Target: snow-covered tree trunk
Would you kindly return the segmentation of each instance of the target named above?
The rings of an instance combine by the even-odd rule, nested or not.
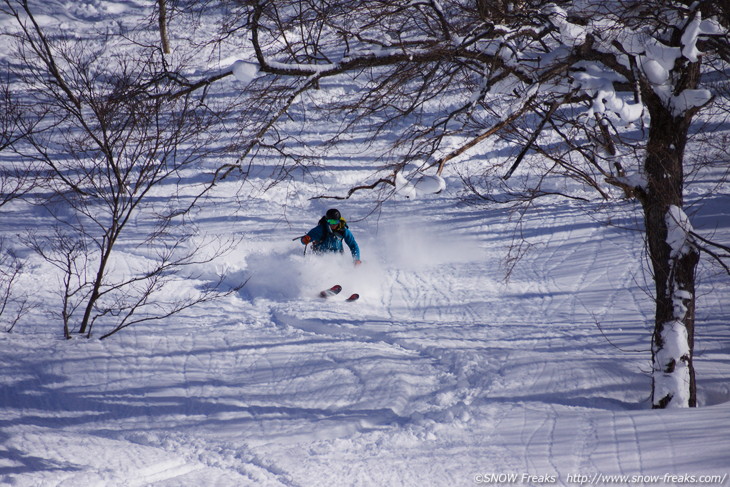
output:
[[[693,361],[695,309],[695,272],[699,259],[699,252],[691,241],[689,220],[683,211],[683,167],[684,153],[692,117],[692,110],[684,110],[673,105],[672,98],[647,90],[647,103],[651,116],[651,124],[644,168],[647,184],[641,199],[643,205],[647,240],[655,285],[656,299],[655,322],[652,343],[652,408],[696,407],[696,388]],[[693,63],[675,71],[675,93],[696,88],[699,77],[699,64]]]

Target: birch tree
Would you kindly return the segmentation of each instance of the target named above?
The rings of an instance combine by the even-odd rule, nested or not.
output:
[[[164,54],[170,54],[171,51],[168,33],[168,17],[167,0],[156,0],[157,4],[157,20],[160,37],[161,49]]]

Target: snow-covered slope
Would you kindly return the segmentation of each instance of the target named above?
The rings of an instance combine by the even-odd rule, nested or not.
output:
[[[571,485],[575,475],[662,475],[661,485],[684,485],[665,481],[663,475],[727,475],[730,419],[728,295],[718,291],[703,297],[696,358],[702,408],[682,411],[648,411],[651,304],[638,261],[642,246],[639,234],[622,228],[629,220],[608,227],[573,203],[557,202],[531,214],[524,229],[535,248],[525,256],[506,283],[501,263],[513,234],[502,209],[466,205],[448,194],[415,201],[393,200],[385,205],[379,217],[351,224],[363,251],[364,265],[354,270],[348,259],[302,256],[302,246],[290,238],[306,231],[326,208],[320,204],[287,212],[289,225],[274,225],[263,233],[258,219],[235,213],[208,217],[210,232],[234,231],[244,237],[236,252],[225,259],[234,276],[251,276],[248,286],[224,302],[210,304],[154,325],[130,328],[107,340],[61,340],[59,325],[43,318],[0,337],[2,376],[2,422],[1,479],[11,485],[471,485],[493,474],[542,475],[548,483]],[[336,282],[363,296],[359,302],[346,304],[340,296],[323,302],[315,292]],[[341,205],[342,213],[356,220],[364,202]],[[278,203],[260,200],[260,211],[277,215]],[[727,216],[707,218],[721,232],[727,232]],[[707,289],[724,287],[714,276],[707,276]],[[520,479],[522,485],[540,485],[539,479]],[[727,202],[727,195],[717,195],[715,208]]]
[[[348,257],[315,257],[293,238],[308,231],[329,207],[328,200],[310,199],[323,193],[340,194],[370,175],[366,164],[379,156],[377,147],[371,153],[359,154],[364,166],[345,164],[316,169],[316,186],[300,179],[261,193],[255,176],[243,187],[255,190],[248,196],[234,180],[221,183],[194,217],[204,235],[240,239],[233,252],[198,271],[200,278],[166,291],[170,295],[213,281],[226,270],[228,287],[249,279],[243,289],[223,300],[205,304],[159,322],[131,327],[106,340],[63,340],[59,318],[51,314],[59,300],[53,267],[21,246],[16,236],[31,228],[50,229],[47,215],[22,202],[2,208],[1,233],[28,261],[18,287],[36,307],[11,333],[0,333],[0,484],[20,486],[241,486],[698,485],[728,485],[730,461],[730,297],[727,277],[706,263],[701,264],[695,362],[701,407],[692,410],[650,411],[651,279],[643,259],[643,243],[634,202],[589,203],[545,197],[517,222],[507,207],[463,198],[459,176],[448,168],[443,192],[406,199],[402,194],[379,205],[375,194],[362,192],[337,204],[360,244],[364,264],[354,269]],[[692,216],[695,228],[722,242],[730,241],[730,189],[713,185],[719,174],[699,176],[691,200],[704,199]],[[59,20],[72,23],[136,8],[134,2],[86,2],[64,10]],[[138,248],[120,243],[119,253],[130,266],[146,258]],[[520,244],[526,251],[506,280],[505,260]],[[325,302],[316,293],[338,282],[344,293]],[[363,296],[356,303],[343,302],[352,291]]]

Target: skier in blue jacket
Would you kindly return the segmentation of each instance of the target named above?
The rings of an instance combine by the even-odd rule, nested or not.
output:
[[[347,245],[351,252],[355,265],[361,264],[359,247],[345,220],[337,209],[332,208],[327,211],[325,215],[321,218],[317,226],[313,228],[299,240],[305,245],[312,243],[312,248],[315,253],[325,253],[329,252],[336,253],[344,253],[343,240]]]

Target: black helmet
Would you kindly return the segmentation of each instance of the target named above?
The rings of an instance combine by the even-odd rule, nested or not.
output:
[[[339,210],[332,208],[327,211],[325,217],[329,220],[339,220],[341,219],[341,215],[339,211]]]

